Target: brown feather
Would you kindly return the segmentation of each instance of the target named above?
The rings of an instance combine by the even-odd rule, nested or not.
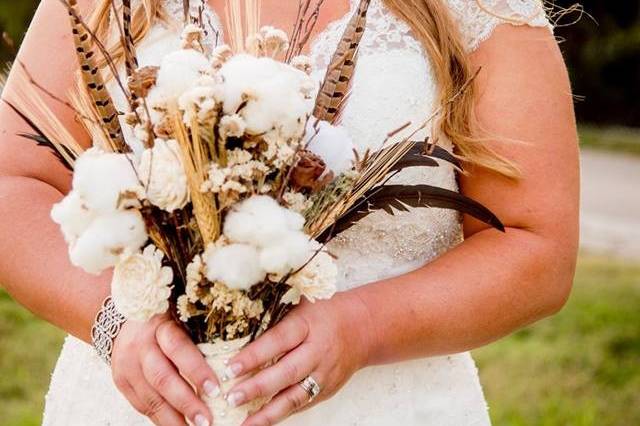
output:
[[[374,211],[382,210],[393,216],[396,211],[407,212],[411,208],[440,208],[454,210],[471,216],[504,233],[505,227],[498,217],[486,207],[470,198],[459,193],[442,188],[426,185],[382,185],[367,192],[349,213],[344,215],[337,221],[332,233],[336,234],[344,231]]]
[[[62,0],[62,2],[67,8],[70,18],[76,51],[80,67],[82,78],[85,84],[87,91],[95,106],[101,118],[104,127],[114,145],[114,148],[120,151],[130,151],[124,140],[118,116],[118,113],[106,88],[104,80],[101,74],[95,58],[95,52],[92,48],[91,36],[83,25],[78,11],[77,0]]]
[[[360,0],[359,6],[348,24],[338,45],[337,49],[327,70],[326,76],[318,95],[314,112],[316,118],[333,123],[339,116],[346,96],[348,96],[349,86],[355,70],[358,48],[365,30],[369,5],[371,0]]]
[[[125,61],[127,73],[127,76],[131,76],[138,67],[138,63],[136,55],[134,40],[131,29],[132,19],[131,0],[122,0],[123,33],[124,39],[123,44],[125,55]]]

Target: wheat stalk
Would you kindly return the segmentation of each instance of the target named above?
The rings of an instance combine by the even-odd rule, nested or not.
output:
[[[193,205],[193,212],[205,246],[216,241],[220,234],[220,219],[216,201],[213,195],[201,191],[202,186],[206,179],[208,160],[199,133],[199,127],[195,120],[191,125],[190,133],[183,123],[183,116],[174,105],[168,110],[173,120],[173,135],[181,149],[181,153]]]
[[[260,28],[261,16],[262,0],[226,0],[225,15],[228,27],[229,39],[229,44],[235,52],[242,53],[246,51],[246,42],[247,38],[258,33]]]
[[[59,154],[72,166],[77,158],[84,152],[84,148],[80,146],[65,125],[60,121],[58,117],[50,108],[38,92],[28,76],[23,72],[16,68],[13,78],[15,83],[12,87],[11,96],[12,105],[37,125],[42,132],[52,143]]]

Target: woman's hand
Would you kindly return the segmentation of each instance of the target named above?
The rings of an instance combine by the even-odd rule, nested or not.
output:
[[[354,373],[366,365],[368,350],[368,316],[361,302],[344,294],[338,294],[332,300],[313,303],[305,302],[295,309],[280,323],[247,347],[230,361],[226,376],[237,377],[260,368],[278,358],[277,363],[260,371],[254,376],[235,386],[226,397],[230,404],[237,406],[257,398],[274,397],[266,406],[246,420],[243,426],[274,425],[295,412],[309,407],[309,395],[298,383],[310,375],[320,386],[321,391],[314,403],[327,399],[336,393]]]
[[[137,411],[150,418],[158,426],[171,426],[186,425],[185,416],[196,426],[208,426],[214,423],[207,407],[194,391],[194,386],[198,393],[214,396],[219,392],[218,382],[214,374],[199,351],[182,328],[167,316],[159,316],[146,323],[130,321],[125,324],[115,341],[112,357],[112,371],[115,384]]]

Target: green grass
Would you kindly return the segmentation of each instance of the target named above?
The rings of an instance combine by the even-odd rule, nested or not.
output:
[[[0,291],[0,426],[35,426],[41,424],[41,414],[43,407],[43,398],[47,388],[49,379],[64,336],[62,332],[37,319],[12,301],[6,293]]]
[[[613,426],[640,425],[640,266],[593,257],[583,256],[580,261],[574,293],[566,308],[558,315],[519,332],[499,342],[475,352],[495,426]],[[12,302],[6,294],[0,292],[0,426],[30,426],[40,424],[44,396],[63,334],[36,319]]]
[[[519,332],[497,343],[475,352],[495,425],[524,426],[613,426],[640,425],[640,265],[625,264],[592,257],[583,257],[579,265],[574,292],[567,306],[560,314]]]
[[[581,125],[579,128],[581,146],[584,147],[611,151],[636,155],[640,155],[640,129],[620,127],[600,127],[589,125]]]

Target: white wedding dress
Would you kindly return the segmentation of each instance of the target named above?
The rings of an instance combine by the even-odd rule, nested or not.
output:
[[[474,362],[468,352],[364,369],[356,374],[338,394],[314,408],[292,417],[282,424],[293,426],[347,426],[490,425],[490,420]],[[361,150],[378,147],[388,133],[410,120],[419,124],[435,109],[436,81],[428,59],[406,24],[389,13],[379,0],[372,0],[351,96],[344,112],[343,122]],[[420,267],[462,241],[460,216],[452,211],[424,208],[389,216],[383,212],[372,214],[332,241],[331,251],[337,255],[341,273],[340,285],[343,290],[407,272]],[[129,426],[150,425],[149,421],[134,411],[113,384],[109,370],[96,355],[90,346],[70,336],[66,341],[56,367],[47,397],[43,425],[50,426]],[[474,51],[500,23],[521,24],[551,28],[540,0],[441,0],[447,3],[469,51]],[[159,24],[137,50],[142,65],[157,64],[160,55],[179,47],[178,35]],[[457,190],[456,177],[453,169],[445,164],[438,168],[409,168],[395,178],[401,182],[428,184]],[[349,17],[345,17],[328,26],[313,44],[312,55],[321,76]],[[179,19],[182,15],[182,1],[165,0],[167,9]],[[219,26],[215,13],[206,10],[213,27]],[[125,109],[123,98],[116,101]],[[358,1],[352,0],[352,11]]]

